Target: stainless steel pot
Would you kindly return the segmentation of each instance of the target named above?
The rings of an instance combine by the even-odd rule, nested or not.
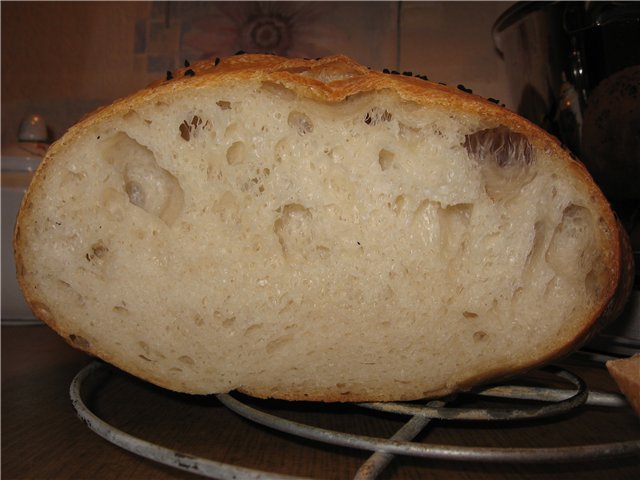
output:
[[[518,112],[559,137],[587,166],[608,197],[617,202],[637,201],[640,197],[640,2],[518,2],[502,14],[493,26],[493,35],[496,46],[506,65],[513,96],[517,101]]]

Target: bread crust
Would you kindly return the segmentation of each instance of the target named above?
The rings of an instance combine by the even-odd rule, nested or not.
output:
[[[640,418],[640,352],[630,357],[607,361],[606,366],[610,374],[614,379],[620,390],[625,396],[636,413]]]
[[[464,384],[453,384],[448,388],[430,392],[412,391],[391,396],[387,395],[377,396],[373,393],[336,394],[322,391],[310,392],[304,389],[297,391],[293,388],[278,393],[279,398],[294,400],[308,399],[326,401],[406,400],[424,397],[434,397],[465,389],[488,380],[517,374],[566,355],[580,346],[619,312],[630,292],[633,275],[633,261],[626,233],[614,216],[604,196],[592,180],[585,167],[556,139],[535,125],[503,107],[477,96],[457,89],[410,76],[375,72],[340,54],[315,60],[291,59],[270,55],[240,55],[219,60],[205,60],[175,71],[172,79],[156,82],[131,96],[121,99],[86,116],[51,147],[36,174],[24,199],[15,230],[14,241],[18,280],[26,298],[37,316],[61,334],[56,319],[40,302],[37,287],[26,278],[23,254],[24,250],[21,227],[27,221],[34,204],[34,197],[41,188],[50,167],[67,146],[99,124],[143,105],[183,92],[193,92],[199,89],[251,80],[280,84],[294,91],[301,97],[328,103],[337,103],[351,96],[371,91],[392,90],[405,101],[425,106],[433,105],[466,115],[482,117],[488,124],[508,126],[511,131],[525,135],[532,145],[556,158],[576,181],[588,186],[589,193],[599,206],[603,221],[613,236],[604,269],[609,272],[609,279],[602,295],[603,301],[594,307],[571,342],[535,362],[524,362],[515,370],[510,366],[506,372],[499,368],[479,373]],[[74,346],[118,365],[118,359],[107,354],[66,339]],[[175,385],[162,378],[149,378],[148,373],[128,370],[162,386],[175,390]],[[270,397],[275,393],[271,390],[248,387],[240,389],[257,397]]]

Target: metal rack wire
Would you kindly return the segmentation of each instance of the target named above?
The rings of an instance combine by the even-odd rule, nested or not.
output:
[[[494,397],[503,399],[532,400],[544,403],[530,406],[509,406],[501,408],[455,408],[447,405],[446,400],[432,401],[424,404],[386,403],[358,403],[361,408],[409,417],[406,423],[390,439],[371,437],[328,430],[296,422],[256,409],[243,402],[236,396],[229,394],[216,395],[219,401],[235,413],[254,422],[288,434],[338,446],[369,451],[373,453],[356,473],[354,480],[374,480],[396,456],[409,456],[460,461],[550,463],[612,458],[640,453],[640,440],[568,447],[530,448],[503,448],[444,445],[412,441],[433,420],[509,421],[548,417],[562,414],[584,404],[612,408],[626,406],[626,400],[620,395],[589,390],[582,379],[564,369],[553,367],[549,371],[552,375],[572,384],[573,389],[505,385],[474,392],[481,397]],[[131,452],[159,463],[206,477],[219,479],[278,480],[302,478],[254,470],[198,457],[160,446],[135,437],[110,425],[95,415],[85,403],[84,398],[97,391],[103,384],[111,367],[100,362],[93,362],[77,373],[70,387],[71,401],[78,415],[91,430],[112,443]]]

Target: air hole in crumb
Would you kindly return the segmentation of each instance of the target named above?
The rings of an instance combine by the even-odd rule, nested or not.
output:
[[[474,331],[473,337],[474,341],[480,341],[484,340],[487,336],[487,333],[483,331],[476,331],[475,333]]]
[[[512,131],[506,126],[501,125],[497,127],[481,130],[471,134],[465,135],[465,140],[463,144],[469,155],[472,158],[481,164],[488,163],[501,168],[512,167],[510,166],[523,167],[529,165],[535,160],[534,155],[533,148],[525,134]]]
[[[384,288],[383,297],[386,302],[389,302],[393,300],[396,295],[395,291],[388,285],[387,284]],[[384,321],[383,324],[384,326]]]
[[[69,338],[74,345],[82,349],[86,350],[90,348],[91,346],[89,341],[80,335],[72,334],[68,336],[70,337]]]
[[[127,194],[131,203],[139,207],[144,208],[145,204],[145,193],[143,188],[138,182],[134,181],[127,181],[125,184],[125,191]]]
[[[293,340],[293,337],[290,335],[284,335],[272,341],[267,344],[266,349],[267,354],[271,354],[275,352],[280,349]]]
[[[254,324],[250,326],[245,330],[244,335],[246,336],[254,334],[260,330],[262,329],[263,325],[260,323],[256,324]]]
[[[188,365],[194,365],[195,363],[193,359],[190,356],[184,355],[178,358],[179,361]]]
[[[84,305],[85,301],[85,300],[84,296],[77,291],[77,290],[72,287],[72,285],[65,281],[60,279],[56,280],[60,286],[68,293],[73,295],[80,305]]]
[[[213,130],[213,126],[210,120],[206,119],[204,120],[198,115],[193,115],[191,120],[184,120],[179,126],[179,130],[181,138],[186,141],[190,141],[192,138],[196,138],[200,133],[202,131],[206,131],[211,132],[215,137],[215,133]]]
[[[305,114],[298,111],[294,111],[289,114],[288,119],[288,125],[296,130],[298,134],[302,136],[313,131],[314,125],[310,118]]]
[[[463,314],[464,317],[470,319],[477,318],[478,316],[478,314],[474,312],[468,311],[464,311]]]
[[[400,137],[411,140],[416,140],[420,134],[420,130],[419,128],[407,125],[399,121],[399,133]]]
[[[281,314],[291,309],[291,308],[294,304],[293,300],[289,300],[285,306],[277,313],[280,314]]]
[[[181,138],[185,140],[185,141],[189,141],[191,136],[191,130],[188,124],[185,119],[180,125],[179,128]]]
[[[122,175],[122,186],[131,204],[144,210],[149,214],[157,216],[168,225],[172,224],[182,211],[184,195],[177,178],[168,171],[159,166],[153,152],[122,132],[115,135],[110,141],[110,145],[102,153],[104,160],[118,170]]]
[[[313,216],[310,210],[302,205],[295,203],[283,205],[280,210],[281,214],[274,222],[274,232],[278,239],[285,257],[291,259],[299,254],[303,255],[307,248],[312,242],[312,236],[311,224]]]
[[[402,210],[406,204],[406,198],[404,195],[400,195],[395,198],[393,202],[389,205],[393,212],[397,214],[399,214]]]
[[[244,142],[239,141],[233,143],[227,150],[226,154],[226,158],[229,165],[235,165],[239,164],[243,162],[245,158],[245,150],[246,150]]]
[[[93,253],[93,256],[99,258],[103,258],[109,250],[102,242],[103,241],[98,241],[91,246],[91,249]]]
[[[593,265],[595,266],[585,275],[585,286],[586,290],[589,294],[589,297],[593,299],[601,298],[603,291],[606,287],[606,283],[603,283],[603,278],[606,278],[604,263],[596,260]]]
[[[150,353],[150,349],[147,343],[143,341],[138,341],[138,344],[142,349],[146,355],[149,355]]]
[[[233,316],[231,317],[224,318],[224,319],[222,322],[222,326],[226,328],[228,328],[232,326],[235,322],[237,317]]]
[[[535,152],[526,135],[512,131],[505,126],[501,125],[497,127],[482,130],[466,135],[462,145],[466,150],[470,158],[476,161],[481,167],[481,171],[485,181],[488,195],[493,199],[502,198],[521,188],[532,180],[535,176],[535,171],[530,168],[536,159]]]
[[[533,240],[531,248],[527,255],[525,263],[528,265],[535,261],[542,252],[545,240],[547,227],[544,221],[540,220],[535,222],[533,229]]]
[[[546,260],[556,272],[566,275],[571,272],[587,274],[596,263],[597,252],[593,247],[594,241],[593,226],[594,220],[590,211],[585,207],[571,203],[564,209],[561,221],[555,228],[545,255]]]
[[[138,354],[138,357],[146,361],[151,362],[152,360],[144,355],[140,354],[139,356]]]
[[[261,85],[261,91],[277,97],[283,100],[290,101],[294,100],[297,96],[294,91],[282,85],[277,83],[264,81]]]
[[[231,103],[228,101],[222,100],[220,100],[216,102],[216,105],[222,110],[227,110],[231,109]]]
[[[241,133],[241,128],[238,124],[234,122],[235,123],[230,123],[225,129],[223,136],[224,138],[229,139],[233,139],[238,138]]]
[[[390,151],[385,149],[381,149],[379,153],[378,161],[382,171],[384,171],[392,167],[394,163],[395,154]]]
[[[389,122],[392,118],[392,114],[388,111],[379,107],[375,107],[368,112],[367,112],[364,118],[364,123],[371,126],[374,126],[381,122]]]

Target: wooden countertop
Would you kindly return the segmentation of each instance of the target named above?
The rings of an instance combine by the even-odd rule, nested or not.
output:
[[[200,477],[141,458],[102,439],[77,418],[68,394],[71,380],[92,359],[68,346],[45,326],[2,326],[2,479],[195,479]],[[228,410],[214,397],[197,397],[172,393],[152,386],[119,372],[108,380],[91,402],[92,409],[102,418],[128,433],[176,450],[222,462],[273,472],[321,479],[350,479],[370,454],[293,438],[250,423]],[[640,420],[630,409],[583,406],[558,418],[496,425],[461,422],[438,423],[421,435],[420,440],[439,444],[536,447],[566,446],[640,439]],[[588,479],[635,480],[640,478],[640,458],[628,457],[605,461],[588,461],[565,464],[486,464],[400,457],[394,460],[380,479],[496,479],[577,480]],[[256,402],[260,407],[298,421],[308,422],[326,428],[388,438],[404,423],[401,419],[366,411],[350,405],[343,406],[279,402]],[[603,367],[595,367],[573,357],[563,365],[582,376],[593,390],[618,391]]]

